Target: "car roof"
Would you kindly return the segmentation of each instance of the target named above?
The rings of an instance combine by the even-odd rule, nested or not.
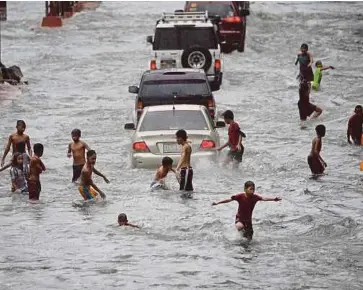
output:
[[[207,78],[205,73],[204,70],[198,69],[192,69],[182,68],[184,69],[178,68],[180,69],[167,69],[153,70],[149,70],[144,73],[144,81],[153,80],[157,80],[161,79],[165,80],[176,79],[201,79],[206,80]]]
[[[149,112],[166,111],[172,111],[174,106],[175,110],[176,111],[186,111],[184,110],[191,111],[201,111],[204,106],[200,105],[184,104],[178,104],[174,105],[170,104],[172,105],[162,105],[152,106],[146,107],[144,108],[145,112]]]

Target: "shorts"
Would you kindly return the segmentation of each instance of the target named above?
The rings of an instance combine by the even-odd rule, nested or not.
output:
[[[307,159],[310,169],[313,174],[322,174],[324,172],[325,168],[321,162],[317,157],[311,156],[309,155]]]
[[[84,163],[83,165],[73,165],[73,175],[72,182],[73,182],[77,181],[80,177],[81,176],[82,168],[84,167]]]
[[[85,200],[91,200],[96,198],[98,194],[92,186],[88,186],[80,185],[78,188],[80,193],[84,199]]]
[[[242,228],[243,236],[243,237],[252,239],[254,233],[251,221],[242,221],[237,217],[236,216],[235,223],[236,225],[239,222],[243,224],[243,230]]]
[[[194,191],[192,182],[193,178],[193,168],[191,167],[187,168],[181,168],[180,173],[180,190],[190,191]]]
[[[242,158],[244,153],[244,148],[242,145],[241,151],[235,150],[236,151],[229,150],[228,154],[226,155],[234,161],[238,161],[236,162],[240,163],[242,162]]]
[[[28,183],[28,187],[29,197],[30,200],[39,200],[39,196],[41,191],[41,184],[39,180],[37,181],[30,180],[26,183]]]

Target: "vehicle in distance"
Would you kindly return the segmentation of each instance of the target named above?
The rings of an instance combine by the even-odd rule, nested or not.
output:
[[[184,11],[189,12],[202,12],[207,11],[208,15],[211,19],[218,17],[218,34],[221,44],[222,51],[227,53],[236,49],[240,52],[243,52],[245,48],[246,24],[246,16],[249,15],[249,1],[187,1],[185,4]]]
[[[208,111],[205,106],[195,105],[162,105],[158,106],[146,107],[136,128],[133,123],[125,124],[125,129],[135,131],[132,137],[131,154],[131,164],[133,168],[155,168],[161,165],[161,161],[163,157],[168,156],[172,158],[176,167],[180,157],[181,146],[176,143],[176,138],[175,133],[180,129],[186,130],[190,144],[192,148],[192,161],[205,158],[216,161],[217,155],[217,149],[220,145],[220,136],[215,128],[225,127],[225,123],[220,121],[214,123],[210,116]]]
[[[223,73],[222,72],[222,58],[217,31],[217,27],[208,17],[207,13],[203,12],[186,13],[184,12],[177,12],[173,13],[164,13],[161,19],[157,21],[155,29],[154,37],[148,35],[147,40],[152,46],[152,57],[150,61],[150,70],[169,68],[192,68],[203,69],[206,73],[211,86],[215,90],[219,90],[222,82]]]
[[[203,105],[207,107],[210,115],[214,120],[215,116],[216,108],[215,100],[206,75],[203,70],[193,69],[164,69],[160,70],[153,70],[144,72],[140,82],[140,86],[129,86],[129,92],[137,95],[135,101],[135,105],[134,122],[137,123],[145,107],[149,106],[169,104],[192,104]]]

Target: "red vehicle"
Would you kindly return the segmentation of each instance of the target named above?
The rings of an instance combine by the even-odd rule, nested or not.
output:
[[[184,8],[184,12],[200,12],[207,11],[210,18],[214,19],[218,18],[217,25],[218,23],[218,31],[220,39],[222,51],[228,53],[236,49],[240,52],[243,52],[245,47],[246,23],[246,18],[249,14],[249,1],[187,1]]]

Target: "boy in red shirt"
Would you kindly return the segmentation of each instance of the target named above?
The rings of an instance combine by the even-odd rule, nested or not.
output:
[[[262,197],[256,194],[254,194],[255,190],[255,184],[251,181],[247,181],[244,186],[245,192],[235,195],[230,198],[217,202],[215,202],[211,205],[217,205],[223,203],[228,203],[234,200],[239,203],[238,211],[236,215],[235,224],[238,231],[243,231],[243,236],[250,240],[251,240],[253,235],[252,218],[253,209],[258,201],[279,201],[282,199],[279,197],[272,198],[266,197]]]
[[[240,129],[238,123],[234,121],[234,113],[230,110],[228,110],[223,113],[225,123],[229,125],[228,132],[228,142],[222,146],[216,149],[220,151],[228,146],[230,147],[225,164],[226,165],[232,161],[233,163],[233,168],[236,169],[242,161],[242,157],[244,152],[244,148],[242,144],[242,137],[245,137],[245,135]]]

